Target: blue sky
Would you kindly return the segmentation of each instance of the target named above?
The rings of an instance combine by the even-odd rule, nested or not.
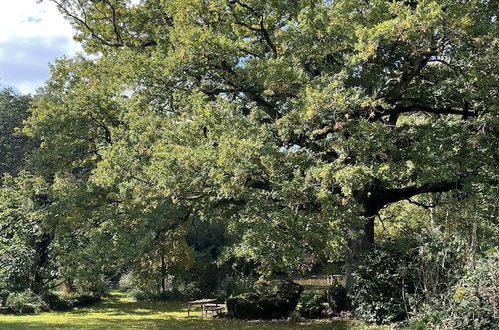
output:
[[[53,3],[47,0],[39,3],[35,0],[0,0],[0,87],[13,87],[22,93],[33,93],[38,88],[42,86],[49,77],[49,63],[53,63],[55,59],[64,55],[71,56],[80,51],[80,47],[72,38],[73,31],[71,26],[60,14]]]

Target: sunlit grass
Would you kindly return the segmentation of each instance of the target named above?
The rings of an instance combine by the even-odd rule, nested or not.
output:
[[[187,317],[187,305],[183,302],[137,302],[127,297],[122,292],[112,292],[110,296],[99,303],[93,305],[64,312],[49,312],[36,315],[0,315],[0,329],[24,329],[29,328],[44,329],[67,328],[79,329],[83,328],[100,329],[129,329],[133,328],[144,329],[247,329],[253,328],[262,329],[374,329],[387,329],[379,327],[366,327],[356,323],[343,321],[329,321],[298,323],[276,322],[257,322],[229,321],[220,319],[193,317]],[[200,311],[195,311],[193,315],[200,315]]]

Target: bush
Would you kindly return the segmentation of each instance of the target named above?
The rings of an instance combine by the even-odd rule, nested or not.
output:
[[[252,292],[255,281],[252,277],[246,276],[240,276],[236,277],[229,277],[225,279],[220,283],[219,288],[217,293],[217,297],[221,300],[226,300],[228,297],[235,296],[245,293]]]
[[[135,289],[136,285],[134,277],[132,272],[130,272],[121,276],[121,277],[118,283],[119,288],[124,291],[127,292],[132,290]]]
[[[70,308],[67,303],[67,302],[62,299],[57,295],[52,293],[45,293],[42,297],[43,301],[48,305],[50,310],[54,310],[61,311],[66,310]]]
[[[88,294],[83,294],[73,299],[75,306],[72,307],[81,307],[93,304],[98,302],[101,301],[101,297],[100,295]]]
[[[432,328],[440,327],[446,329],[497,329],[499,322],[499,309],[497,297],[499,260],[499,252],[495,251],[491,251],[487,256],[479,260],[474,267],[469,269],[467,273],[449,290],[444,298],[440,301],[431,306],[427,306],[427,311],[425,315],[420,315],[420,318],[413,324],[422,324],[421,328],[425,327]]]
[[[0,307],[3,307],[6,302],[7,299],[10,294],[10,292],[9,291],[4,289],[0,289]]]
[[[325,295],[321,294],[311,293],[301,294],[299,301],[299,311],[301,316],[308,319],[316,319],[323,318],[327,310],[327,299]]]
[[[149,280],[145,280],[138,274],[130,272],[121,277],[119,281],[119,288],[126,292],[128,296],[132,297],[133,299],[138,301],[145,300],[158,300],[163,298],[155,282]],[[172,278],[169,278],[168,284],[168,288],[171,288],[171,284]]]
[[[253,287],[254,292],[242,294],[235,297],[231,297],[227,299],[227,309],[229,317],[240,319],[275,319],[288,317],[292,311],[296,308],[300,295],[303,290],[302,286],[291,281],[257,281]]]
[[[22,292],[14,292],[10,294],[7,300],[7,306],[11,308],[14,313],[23,314],[34,314],[38,313],[42,311],[46,311],[49,309],[47,304],[43,301],[41,297],[35,294],[29,289]]]
[[[62,296],[62,297],[52,293],[47,293],[43,296],[43,300],[49,305],[50,310],[54,310],[61,311],[68,310],[72,308],[86,306],[101,301],[101,296],[97,294],[85,294],[79,295],[71,294]]]
[[[397,252],[379,250],[375,250],[365,256],[362,263],[353,274],[354,281],[350,295],[351,298],[355,316],[369,323],[384,324],[402,320],[407,317],[402,292],[406,290],[403,279],[403,272],[399,269],[402,258]]]
[[[328,290],[327,298],[329,306],[333,313],[338,314],[342,312],[351,310],[351,303],[349,298],[347,294],[347,291],[345,287],[339,283],[335,283]]]
[[[130,272],[122,276],[119,282],[119,287],[128,294],[127,295],[138,301],[145,300],[166,300],[171,299],[178,300],[189,299],[187,300],[198,299],[203,295],[200,288],[201,284],[197,281],[187,281],[176,277],[172,275],[167,275],[165,283],[165,291],[162,292],[159,284],[144,278],[139,274]]]

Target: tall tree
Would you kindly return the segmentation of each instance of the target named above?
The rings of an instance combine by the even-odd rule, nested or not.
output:
[[[137,4],[128,1],[52,0],[73,24],[88,56],[60,60],[55,66],[43,100],[36,105],[28,131],[44,140],[47,155],[75,167],[91,163],[90,182],[116,190],[117,195],[137,200],[168,201],[209,218],[227,210],[232,218],[230,228],[241,233],[243,239],[236,252],[258,261],[262,270],[308,267],[322,257],[334,257],[344,250],[348,287],[360,254],[373,245],[375,217],[385,206],[420,194],[472,189],[497,183],[498,138],[498,34],[496,1],[427,0],[415,1],[349,0],[328,1],[196,0],[144,0]]]
[[[29,115],[28,109],[31,101],[31,96],[23,96],[16,94],[11,88],[5,88],[0,91],[0,176],[6,173],[17,174],[25,164],[26,159],[36,146],[36,142],[32,139],[24,135],[20,134],[16,130],[22,127],[22,123]]]
[[[48,186],[41,178],[33,176],[23,171],[17,177],[13,177],[9,174],[5,175],[0,186],[0,286],[15,290],[23,290],[29,288],[37,292],[41,291],[55,279],[55,270],[52,253],[53,231],[48,228]]]

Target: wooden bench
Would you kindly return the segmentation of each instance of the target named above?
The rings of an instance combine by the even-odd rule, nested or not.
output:
[[[225,304],[209,303],[205,304],[204,305],[204,310],[206,314],[210,314],[215,315],[222,313],[226,306]]]
[[[211,314],[213,315],[221,313],[224,310],[226,306],[225,304],[216,303],[216,299],[199,299],[201,300],[197,300],[188,302],[188,309],[187,316],[189,317],[191,314],[191,310],[192,306],[197,305],[199,305],[201,309],[201,317],[204,317],[206,315]]]

